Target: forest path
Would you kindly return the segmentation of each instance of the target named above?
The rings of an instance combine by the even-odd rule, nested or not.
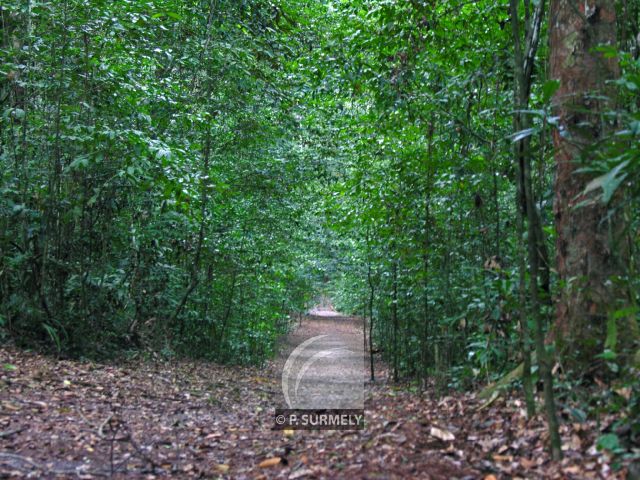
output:
[[[282,405],[281,371],[291,351],[302,341],[319,335],[336,336],[349,351],[364,343],[358,319],[313,312],[282,342],[280,355],[265,368],[233,367],[193,361],[133,360],[127,363],[103,364],[55,359],[7,346],[0,347],[0,478],[118,478],[341,479],[380,479],[421,478],[428,479],[515,478],[571,478],[570,471],[584,472],[581,456],[568,457],[564,464],[551,465],[543,449],[544,423],[538,418],[527,423],[520,400],[499,399],[482,411],[473,395],[461,394],[439,398],[429,392],[420,394],[408,386],[395,386],[385,382],[386,372],[378,372],[377,383],[365,383],[365,429],[358,431],[274,431],[274,408]],[[362,379],[362,360],[348,354],[344,357]],[[586,449],[594,439],[579,438]],[[603,478],[597,475],[578,478]]]
[[[358,320],[324,311],[304,317],[300,325],[282,342],[280,355],[265,368],[231,367],[192,361],[140,360],[110,365],[56,359],[10,347],[0,348],[0,363],[5,366],[0,372],[0,478],[230,478],[234,479],[275,478],[289,479],[342,478],[473,478],[477,471],[465,467],[462,461],[439,452],[451,445],[423,434],[425,420],[421,405],[411,394],[380,384],[366,387],[366,429],[359,431],[278,431],[273,429],[275,407],[284,405],[280,374],[292,349],[302,341],[321,335],[339,339],[344,348],[358,353],[345,355],[347,368],[357,372],[358,382],[364,383],[361,324]],[[425,441],[436,442],[436,448],[425,452]],[[334,378],[345,369],[339,368],[328,377]]]
[[[364,384],[366,377],[363,327],[360,319],[343,315],[330,308],[312,310],[284,340],[280,345],[278,358],[272,366],[276,381],[281,380],[283,396],[275,402],[278,407],[321,409],[326,408],[364,408]]]

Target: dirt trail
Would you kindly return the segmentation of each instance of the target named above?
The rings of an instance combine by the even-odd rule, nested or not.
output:
[[[307,431],[285,432],[273,430],[275,406],[282,405],[281,371],[290,353],[300,342],[318,335],[327,335],[351,352],[343,357],[342,365],[357,373],[359,383],[364,379],[361,324],[356,320],[325,311],[304,318],[301,324],[283,343],[280,356],[265,369],[225,367],[202,362],[133,361],[127,364],[107,365],[88,362],[62,361],[8,347],[0,348],[0,362],[7,366],[0,374],[0,478],[228,478],[232,479],[279,478],[285,479],[348,478],[461,478],[464,471],[451,462],[420,455],[399,430],[401,423],[392,411],[378,412],[374,392],[369,389],[367,401],[367,429],[363,431]],[[328,374],[332,379],[345,372],[339,369]]]
[[[587,451],[595,441],[591,432],[576,432],[563,425],[564,444],[571,445],[562,464],[551,464],[544,450],[544,423],[539,418],[526,422],[520,399],[499,399],[483,411],[472,395],[460,394],[439,398],[429,392],[419,394],[405,386],[392,386],[384,380],[365,385],[365,429],[361,431],[274,431],[274,409],[284,402],[280,376],[290,352],[303,341],[321,334],[336,338],[344,349],[356,352],[363,340],[359,321],[331,313],[314,312],[283,342],[281,355],[265,369],[228,367],[193,361],[134,361],[112,365],[58,360],[10,347],[0,347],[0,463],[0,478],[92,478],[153,479],[157,478],[300,479],[378,479],[573,478],[614,478],[606,463]],[[363,375],[361,353],[342,355],[343,367],[329,374],[331,380],[348,369]]]
[[[275,403],[280,407],[316,409],[329,408],[364,408],[365,357],[363,341],[362,321],[352,317],[344,316],[332,310],[312,310],[312,311],[286,339],[281,346],[278,360],[272,365],[277,382],[281,378],[283,397]],[[300,377],[296,376],[305,365],[304,375]]]

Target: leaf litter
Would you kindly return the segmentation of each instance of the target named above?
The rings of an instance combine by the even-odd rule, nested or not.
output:
[[[592,422],[562,424],[565,459],[554,464],[545,450],[546,428],[541,415],[527,420],[522,400],[515,396],[498,399],[485,409],[473,394],[458,393],[439,399],[430,388],[421,393],[404,386],[396,386],[384,380],[366,386],[366,428],[361,431],[272,431],[273,412],[280,385],[276,361],[262,368],[222,366],[198,361],[132,361],[116,364],[100,364],[56,359],[6,346],[0,349],[0,362],[13,366],[0,371],[0,475],[4,478],[176,478],[293,479],[338,478],[393,479],[397,478],[458,479],[546,478],[571,479],[627,478],[625,468],[614,471],[611,458],[594,447],[600,431]]]

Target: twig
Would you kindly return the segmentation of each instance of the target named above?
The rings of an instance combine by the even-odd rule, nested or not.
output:
[[[26,428],[28,427],[19,427],[17,428],[0,432],[0,438],[4,438],[21,432],[28,429]]]
[[[137,443],[134,439],[131,429],[127,425],[128,435],[128,440],[130,444],[139,456],[148,463],[152,467],[152,471],[155,472],[156,468],[159,468],[159,466]]]
[[[1,452],[0,453],[0,459],[4,459],[13,460],[21,462],[26,463],[34,467],[39,469],[41,468],[40,464],[29,458],[16,454]]]
[[[100,425],[98,428],[98,433],[99,437],[104,439],[105,437],[105,435],[103,431],[104,427],[110,422],[113,417],[114,414],[112,412]]]
[[[73,475],[73,476],[77,475],[78,471],[76,467],[71,468],[53,469],[48,468],[44,465],[24,456],[10,453],[0,452],[0,460],[5,459],[8,461],[21,462],[28,465],[32,468],[39,470],[45,471],[49,474],[60,475]],[[108,475],[104,472],[91,470],[84,470],[82,472],[90,475],[104,477]],[[24,470],[24,468],[14,466],[13,468]]]
[[[79,408],[77,411],[77,412],[84,421],[86,423],[90,426],[97,429],[93,422],[90,421],[83,413]]]

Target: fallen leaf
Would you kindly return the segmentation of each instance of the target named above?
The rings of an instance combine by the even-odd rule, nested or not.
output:
[[[294,480],[302,478],[310,475],[314,475],[315,471],[308,469],[302,469],[295,472],[292,472],[290,476],[287,478],[290,480]]]
[[[570,445],[572,449],[577,451],[581,449],[582,445],[582,443],[581,439],[578,435],[574,434],[571,438]]]
[[[563,471],[568,474],[577,474],[581,473],[581,471],[580,467],[573,465],[575,466],[569,466],[564,468]]]
[[[523,468],[528,469],[533,468],[538,465],[537,464],[535,461],[527,459],[528,458],[523,458],[520,460],[520,464],[521,464]]]
[[[2,407],[7,410],[16,411],[20,410],[21,408],[20,406],[8,401],[4,401],[3,403],[2,401]]]
[[[451,441],[455,440],[455,436],[450,432],[446,430],[435,427],[431,427],[430,430],[430,435],[440,440],[445,441]]]
[[[229,471],[230,467],[229,465],[225,464],[218,464],[216,467],[217,470],[221,473],[226,473]]]
[[[266,459],[262,461],[259,465],[260,468],[266,468],[275,466],[280,464],[281,462],[281,458],[279,457],[274,457],[272,458]]]
[[[502,462],[509,462],[513,460],[513,456],[509,455],[496,455],[498,454],[492,456],[492,457],[495,461]]]
[[[617,388],[613,391],[622,397],[626,400],[630,400],[632,393],[632,389],[629,387],[625,387],[621,388]]]

